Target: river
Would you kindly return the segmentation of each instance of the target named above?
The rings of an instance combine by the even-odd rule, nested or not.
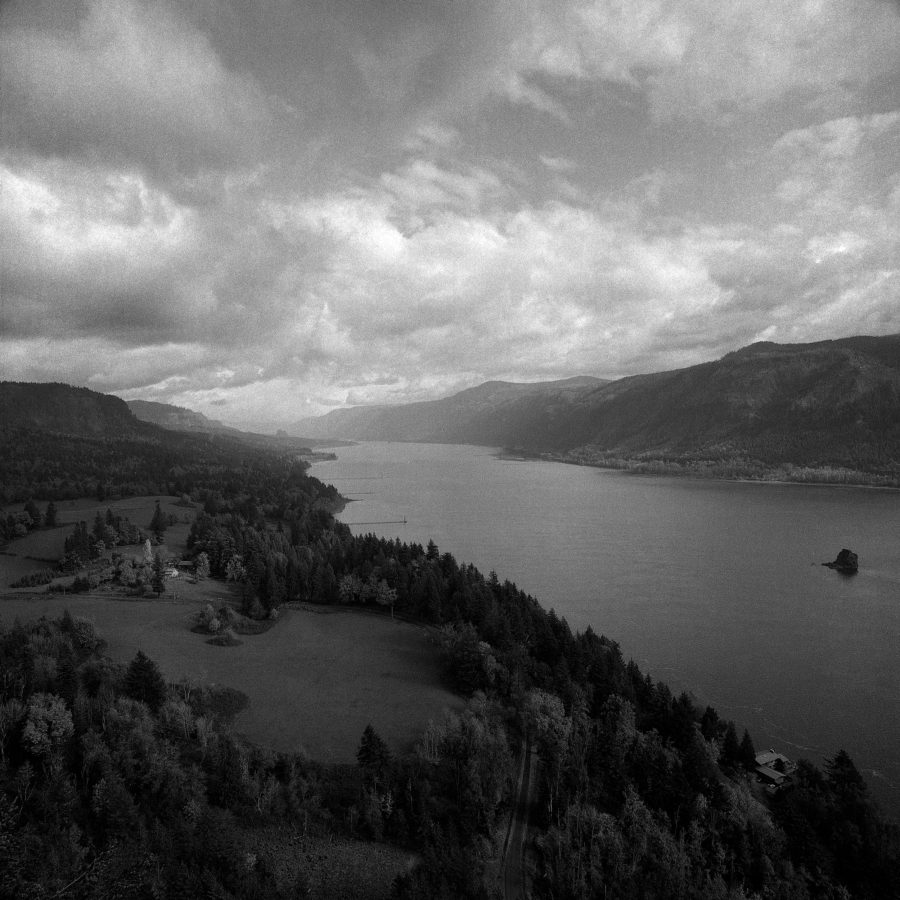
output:
[[[900,819],[900,493],[864,488],[733,482],[631,475],[621,472],[553,463],[500,460],[489,448],[453,445],[367,443],[335,449],[339,459],[315,464],[312,473],[352,500],[339,517],[356,532],[425,543],[430,539],[459,559],[513,581],[580,631],[588,626],[620,643],[623,654],[676,691],[686,690],[750,731],[758,750],[773,747],[789,756],[821,761],[843,747],[852,756],[884,809]],[[847,546],[859,554],[860,573],[849,578],[821,565]]]

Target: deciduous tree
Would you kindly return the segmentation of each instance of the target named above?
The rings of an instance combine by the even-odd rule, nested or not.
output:
[[[44,693],[36,693],[31,696],[28,705],[27,719],[22,735],[23,743],[35,755],[44,758],[48,758],[60,750],[74,732],[74,727],[72,717],[62,698],[54,694]]]
[[[206,552],[200,552],[195,561],[195,571],[198,578],[205,579],[210,575],[210,562],[209,557]]]

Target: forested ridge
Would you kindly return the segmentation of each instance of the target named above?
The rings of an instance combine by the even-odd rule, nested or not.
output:
[[[37,500],[65,500],[88,496],[102,498],[160,494],[188,494],[204,489],[258,495],[280,495],[291,490],[290,479],[307,468],[298,458],[310,450],[295,438],[266,436],[240,432],[192,434],[168,430],[135,417],[125,402],[116,397],[66,385],[0,382],[0,504]]]
[[[154,662],[140,654],[124,666],[103,658],[102,634],[76,617],[2,626],[0,644],[0,897],[301,897],[308,887],[300,874],[285,874],[277,850],[258,838],[276,824],[303,834],[387,841],[415,852],[420,863],[394,884],[397,898],[488,897],[485,862],[496,850],[513,797],[517,758],[527,740],[540,756],[531,848],[533,895],[544,898],[885,898],[900,892],[900,835],[874,805],[852,760],[838,747],[823,770],[801,761],[792,788],[770,797],[754,783],[752,737],[626,662],[615,642],[590,630],[574,634],[567,623],[509,582],[444,554],[438,547],[355,535],[331,517],[336,492],[308,476],[292,456],[246,450],[193,457],[197,443],[176,441],[153,448],[154,482],[185,493],[200,506],[188,542],[195,558],[205,553],[212,575],[238,581],[245,614],[264,619],[291,601],[361,606],[435,626],[449,684],[469,699],[464,710],[429,725],[413,753],[396,758],[371,728],[361,735],[357,766],[334,766],[254,747],[233,734],[229,721],[241,698],[194,684],[167,684]],[[141,453],[127,442],[110,437],[108,462],[97,468],[96,455],[73,453],[65,464],[73,483],[128,488],[112,471],[137,471],[123,452]],[[51,484],[40,471],[18,466],[24,488]]]
[[[861,336],[807,344],[782,345],[761,341],[710,362],[679,369],[584,385],[577,379],[533,385],[506,385],[506,391],[490,391],[490,383],[437,401],[391,407],[364,407],[341,410],[297,424],[305,433],[363,440],[394,440],[482,444],[577,463],[645,471],[728,477],[868,483],[900,487],[900,334],[880,337]]]

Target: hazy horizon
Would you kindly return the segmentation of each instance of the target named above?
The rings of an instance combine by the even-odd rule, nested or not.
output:
[[[0,379],[66,382],[129,398],[172,403],[239,427],[275,429],[339,407],[436,399],[489,380],[546,381],[582,375],[615,378],[707,362],[755,341],[799,342],[900,332],[900,6],[889,0],[732,3],[514,0],[504,4],[372,2],[146,3],[137,0],[8,3],[0,11],[0,180]]]

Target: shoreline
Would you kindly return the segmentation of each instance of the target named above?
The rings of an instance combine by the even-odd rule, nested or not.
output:
[[[653,471],[648,468],[654,465],[654,461],[626,460],[627,465],[613,465],[546,454],[526,454],[501,451],[493,454],[496,459],[511,462],[527,462],[532,461],[554,463],[622,472],[629,475],[640,476],[683,478],[692,478],[696,480],[748,484],[768,484],[797,486],[862,488],[895,492],[900,492],[900,484],[880,484],[867,479],[876,479],[880,476],[859,472],[860,480],[813,480],[784,478],[783,473],[770,470],[763,470],[759,477],[726,475],[690,468],[668,468],[667,464],[659,471]]]
[[[494,445],[484,445],[443,441],[393,441],[374,440],[346,442],[344,446],[367,444],[421,444],[425,445],[482,447],[489,451],[489,455],[500,461],[513,462],[545,462],[616,471],[631,475],[644,475],[660,477],[689,478],[705,481],[718,481],[730,483],[795,485],[805,486],[866,488],[900,493],[900,474],[895,484],[874,484],[873,479],[885,477],[854,470],[859,476],[859,480],[810,480],[772,477],[781,470],[763,469],[760,477],[722,475],[695,469],[673,469],[666,468],[661,471],[647,471],[642,467],[654,465],[657,461],[621,458],[624,465],[614,465],[545,453],[523,451],[498,447]],[[665,467],[670,464],[659,463]]]

